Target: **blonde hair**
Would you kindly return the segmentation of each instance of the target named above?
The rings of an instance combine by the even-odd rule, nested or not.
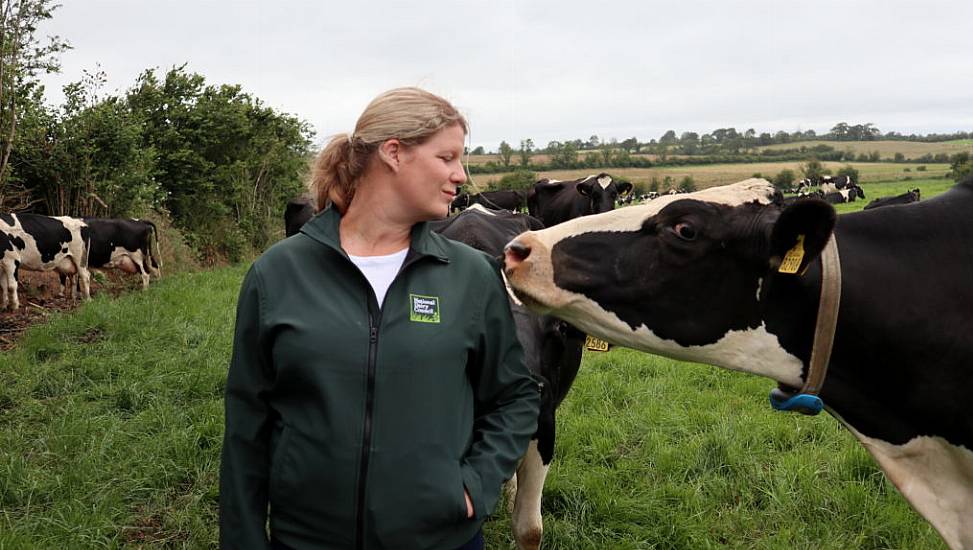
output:
[[[407,146],[420,145],[441,130],[454,124],[460,124],[466,134],[469,130],[464,117],[445,99],[416,87],[404,87],[390,90],[373,99],[358,119],[353,134],[336,134],[319,154],[313,164],[309,189],[317,204],[318,209],[323,209],[330,201],[338,211],[344,213],[353,199],[358,182],[370,160],[383,142],[395,138]]]

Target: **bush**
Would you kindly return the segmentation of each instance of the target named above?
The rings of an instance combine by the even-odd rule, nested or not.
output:
[[[492,183],[489,187],[490,190],[502,190],[506,189],[521,190],[530,189],[538,179],[534,172],[527,170],[519,170],[513,173],[503,176],[498,182]]]
[[[850,165],[846,165],[838,170],[837,176],[848,176],[854,184],[859,184],[859,171]]]
[[[775,176],[773,180],[773,184],[777,189],[782,190],[790,189],[792,186],[796,178],[795,172],[789,169],[784,169]]]
[[[920,165],[916,167],[916,171],[926,171],[926,166],[924,165]]]
[[[678,187],[678,191],[685,193],[693,192],[697,189],[693,176],[686,175],[680,182]]]
[[[902,170],[905,172],[911,172],[911,169],[908,167],[906,167]]]

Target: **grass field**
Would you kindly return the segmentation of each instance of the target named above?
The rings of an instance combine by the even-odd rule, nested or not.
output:
[[[772,412],[766,400],[773,383],[765,379],[616,348],[609,353],[586,354],[577,382],[560,411],[556,455],[544,494],[546,549],[725,548],[945,548],[936,534],[896,492],[864,450],[828,415],[813,418]],[[15,350],[0,354],[0,548],[210,548],[215,547],[223,387],[229,355],[236,296],[245,266],[167,277],[147,290],[112,299],[103,295],[73,312],[31,329]],[[943,179],[867,185],[869,199],[920,186],[925,199],[949,187]],[[485,527],[488,548],[511,548],[508,514],[499,509]]]
[[[647,168],[627,168],[609,169],[605,171],[615,177],[646,186],[650,183],[653,177],[662,182],[666,176],[672,177],[674,187],[686,176],[692,176],[698,188],[702,188],[733,183],[748,178],[757,172],[766,178],[771,179],[784,169],[791,169],[799,179],[802,161],[742,164],[725,164],[690,166]],[[861,183],[900,181],[907,181],[911,179],[944,177],[949,170],[949,164],[849,163],[859,171]],[[537,172],[537,177],[566,180],[583,177],[597,172],[597,170],[583,169]],[[493,181],[499,181],[505,174],[472,175],[474,185],[484,189]],[[824,162],[823,166],[835,173],[848,163]],[[925,171],[916,171],[919,166],[925,166]]]

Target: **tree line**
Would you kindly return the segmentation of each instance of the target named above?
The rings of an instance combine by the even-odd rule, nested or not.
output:
[[[88,72],[78,81],[64,86],[64,103],[55,107],[45,103],[39,75],[58,71],[58,55],[71,46],[55,36],[44,42],[35,34],[39,22],[52,17],[55,6],[51,0],[0,0],[0,193],[0,211],[30,211],[52,215],[115,217],[158,215],[172,221],[201,259],[223,258],[236,260],[275,241],[285,200],[302,191],[314,133],[306,122],[271,108],[236,85],[211,84],[182,65],[163,72],[147,68],[126,91],[116,94],[102,94],[106,78],[101,71]]]
[[[818,135],[814,130],[789,132],[783,131],[758,133],[752,128],[741,133],[734,128],[720,128],[702,135],[690,131],[677,135],[674,130],[668,130],[660,138],[644,143],[633,137],[620,141],[614,138],[605,141],[593,134],[587,140],[551,141],[544,147],[536,147],[531,139],[521,140],[519,149],[502,140],[495,153],[487,153],[481,145],[469,152],[474,155],[495,154],[497,159],[471,168],[476,173],[498,173],[514,168],[539,170],[579,168],[644,167],[687,164],[760,162],[770,160],[803,160],[811,157],[826,161],[877,162],[883,160],[879,152],[857,153],[826,144],[806,145],[798,142],[816,140],[844,142],[886,140],[934,142],[973,138],[973,132],[905,136],[896,132],[883,133],[871,123],[851,125],[841,121],[827,133]],[[897,162],[951,162],[948,154],[927,154],[910,160],[900,153],[890,160]],[[792,144],[796,147],[757,150],[759,146]],[[547,155],[546,164],[532,159],[538,154]],[[652,155],[656,159],[650,160],[641,155]]]

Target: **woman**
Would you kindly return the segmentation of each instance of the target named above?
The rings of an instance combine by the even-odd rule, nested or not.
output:
[[[221,470],[220,512],[221,546],[228,548],[482,548],[481,523],[494,507],[503,481],[510,477],[535,428],[539,399],[537,385],[527,372],[498,268],[486,255],[430,232],[424,222],[444,217],[465,175],[461,161],[467,122],[447,101],[417,88],[401,88],[384,93],[371,102],[360,117],[353,134],[336,136],[317,157],[311,187],[323,212],[307,223],[300,233],[273,246],[254,263],[244,281],[239,298],[233,353],[226,388],[226,427]]]

